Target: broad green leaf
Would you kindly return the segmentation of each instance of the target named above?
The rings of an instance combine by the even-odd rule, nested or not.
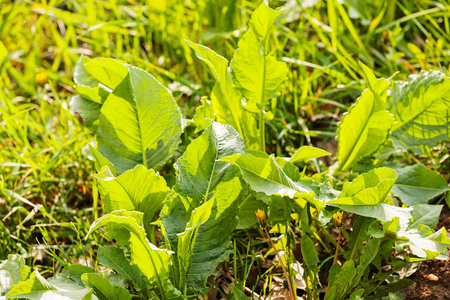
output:
[[[361,96],[343,117],[338,126],[337,135],[338,145],[338,149],[336,157],[339,161],[338,171],[345,171],[352,167],[361,158],[370,156],[376,152],[380,146],[384,144],[387,140],[393,123],[393,117],[387,110],[387,105],[381,99],[379,95],[371,90],[368,89],[363,91]]]
[[[106,158],[113,163],[118,173],[123,173],[139,164],[156,169],[162,166],[177,148],[180,141],[181,127],[181,115],[176,103],[166,88],[161,85],[152,75],[140,69],[125,64],[127,71],[126,76],[108,97],[102,107],[97,135],[98,151]]]
[[[249,194],[244,200],[240,206],[240,209],[238,215],[239,223],[236,229],[245,229],[250,227],[258,222],[255,214],[258,209],[266,210],[268,206],[265,202],[260,199],[252,194]]]
[[[106,215],[100,218],[93,223],[88,234],[102,226],[115,226],[120,227],[126,230],[127,235],[120,238],[128,238],[130,245],[132,263],[138,267],[142,274],[146,276],[151,286],[157,290],[161,299],[180,299],[181,293],[175,289],[169,279],[169,268],[171,264],[171,258],[172,252],[164,249],[159,249],[148,241],[143,225],[143,213],[132,211],[119,210]]]
[[[196,127],[195,133],[204,130],[210,125],[212,121],[215,121],[215,115],[210,101],[205,98],[207,97],[202,97],[201,101],[202,105],[196,107],[195,111],[196,113],[193,119],[193,122]]]
[[[350,183],[350,182],[344,183],[343,190],[336,200],[332,200],[328,202],[329,204],[348,205],[377,205],[386,202],[385,200],[389,193],[397,178],[397,173],[393,170],[389,168],[381,167],[360,175]]]
[[[98,298],[100,300],[126,300],[131,299],[131,294],[124,288],[120,286],[113,286],[107,279],[102,276],[98,274],[92,273],[86,273],[81,276],[87,287],[92,288],[94,293]]]
[[[412,229],[417,228],[420,224],[425,225],[431,228],[435,228],[438,224],[439,218],[443,205],[439,205],[433,204],[434,205],[424,204],[413,205],[413,213],[412,211],[413,223],[408,227]]]
[[[320,201],[313,198],[313,194],[309,184],[304,184],[300,182],[295,182],[290,178],[286,174],[273,156],[267,158],[263,157],[257,157],[250,154],[236,154],[234,155],[222,158],[221,161],[227,162],[235,165],[239,167],[245,181],[250,184],[250,187],[257,192],[262,192],[269,196],[273,195],[286,196],[290,197],[292,199],[295,197],[303,197],[317,207],[321,207],[325,204]]]
[[[256,122],[253,114],[242,109],[241,104],[241,94],[233,85],[230,73],[228,69],[229,61],[212,50],[204,46],[194,43],[190,41],[186,41],[191,48],[195,51],[197,57],[207,64],[215,78],[216,82],[211,95],[211,101],[212,109],[215,115],[217,122],[230,125],[243,137],[245,141],[246,149],[259,149],[258,142],[258,132],[256,128]]]
[[[102,99],[100,104],[95,101],[92,101],[79,95],[76,95],[71,98],[70,107],[82,117],[85,126],[90,130],[96,134],[99,124],[100,111],[102,104],[105,99]]]
[[[450,246],[450,239],[447,235],[447,231],[443,228],[436,232],[425,225],[418,225],[417,229],[412,229],[408,230],[401,235],[406,241],[400,243],[400,245],[405,246],[409,246],[412,253],[420,258],[425,259],[433,259],[438,256],[448,259],[448,249]]]
[[[133,283],[137,288],[142,290],[146,288],[146,284],[142,278],[136,265],[131,265],[129,260],[126,258],[122,249],[115,247],[101,247],[98,252],[98,260],[101,265],[112,269],[124,280],[130,283]]]
[[[189,251],[189,253],[177,253],[177,257],[182,259],[177,261],[176,285],[184,291],[186,286],[179,286],[187,282],[187,291],[191,292],[195,291],[205,294],[207,290],[205,284],[208,277],[215,272],[216,265],[228,257],[230,244],[230,235],[237,224],[238,205],[242,199],[242,184],[239,176],[239,171],[236,167],[225,162],[219,161],[220,158],[237,153],[244,153],[244,143],[240,136],[231,126],[213,123],[200,137],[191,142],[183,156],[176,162],[177,182],[161,213],[161,220],[166,238],[166,245],[173,250]],[[192,259],[191,264],[188,259]]]
[[[426,152],[429,147],[437,146],[441,140],[450,140],[450,99],[448,96],[450,92],[450,78],[439,71],[422,71],[421,73],[410,75],[407,81],[403,82],[396,82],[389,97],[389,110],[394,116],[395,122],[391,131],[395,146],[405,150],[409,148],[417,152]]]
[[[94,158],[95,162],[95,168],[97,172],[101,172],[103,167],[107,166],[110,172],[114,177],[118,173],[116,173],[114,165],[107,159],[96,149],[89,143],[89,149],[91,154]]]
[[[22,281],[26,280],[30,272],[30,267],[26,266],[24,260],[21,256],[17,255],[9,254],[7,259],[2,261],[0,264],[0,297],[6,295],[9,291],[12,285],[16,284]]]
[[[290,215],[292,211],[292,208],[290,203],[291,201],[289,197],[282,197],[277,195],[273,195],[270,202],[269,209],[269,219],[271,224],[274,225],[280,223],[284,225],[291,220],[291,216]]]
[[[250,27],[238,44],[239,49],[235,53],[232,61],[230,65],[232,70],[234,81],[237,86],[241,91],[247,102],[245,107],[248,110],[255,113],[262,111],[269,100],[278,96],[288,73],[288,69],[285,63],[278,61],[274,56],[269,56],[266,41],[268,37],[269,30],[275,20],[284,10],[272,10],[263,2],[253,13],[250,23]]]
[[[432,199],[450,189],[445,178],[433,171],[428,169],[425,166],[418,164],[412,166],[408,166],[397,170],[398,178],[392,189],[395,195],[399,197],[405,205],[412,206],[418,204],[426,204]]]
[[[100,113],[101,108],[104,102],[114,88],[125,78],[127,71],[126,67],[120,63],[114,60],[94,59],[93,60],[86,57],[81,57],[78,61],[75,68],[74,79],[78,85],[74,87],[79,95],[73,96],[70,105],[84,120],[86,127],[95,133],[98,129]]]
[[[95,272],[95,269],[84,265],[77,264],[73,264],[65,267],[61,273],[57,275],[58,279],[60,277],[67,281],[74,281],[80,285],[80,286],[84,286],[83,281],[82,283],[81,276],[85,273],[91,273]]]
[[[301,241],[301,251],[304,261],[304,262],[309,270],[313,271],[314,273],[318,272],[318,268],[317,265],[320,261],[318,257],[318,254],[313,242],[308,236],[304,235],[303,234]]]
[[[99,87],[99,85],[103,85],[113,91],[127,75],[127,67],[122,63],[113,59],[105,59],[101,58],[95,59],[90,59],[84,56],[78,60],[75,69],[74,76],[74,80],[77,85],[87,86],[92,88]]]
[[[311,159],[318,158],[331,155],[331,153],[319,148],[308,146],[302,146],[301,149],[300,147],[288,161],[294,164],[300,161]]]
[[[350,285],[356,274],[355,266],[353,260],[350,260],[345,262],[340,271],[335,277],[334,285],[333,286],[327,294],[327,296],[329,295],[330,296],[325,298],[328,299],[339,299],[339,295],[343,293]]]
[[[114,177],[106,166],[101,172],[92,176],[97,179],[102,200],[106,213],[122,209],[139,211],[144,213],[144,226],[147,232],[150,232],[150,224],[155,215],[162,207],[165,199],[169,192],[169,189],[164,178],[156,174],[154,170],[149,170],[145,167],[140,165],[131,170],[127,171],[118,177]]]
[[[365,75],[366,79],[366,84],[370,90],[377,94],[381,97],[383,101],[386,101],[386,96],[389,85],[389,81],[383,78],[376,78],[371,69],[367,67],[367,66],[360,62],[359,63]]]
[[[48,299],[63,300],[86,300],[97,299],[97,297],[93,296],[92,292],[74,282],[61,282],[61,280],[55,279],[51,283],[41,276],[36,270],[28,280],[19,283],[12,287],[11,291],[7,294],[7,298],[22,298],[34,300]]]
[[[357,214],[363,216],[377,219],[383,222],[387,222],[392,220],[395,218],[399,218],[399,225],[401,230],[405,230],[408,226],[412,217],[411,213],[414,208],[403,208],[383,203],[376,205],[338,205],[338,207],[345,211]]]

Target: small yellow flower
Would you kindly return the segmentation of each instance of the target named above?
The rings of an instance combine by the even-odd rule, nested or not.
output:
[[[266,214],[265,214],[264,210],[258,209],[255,213],[258,220],[261,224],[261,225],[265,225],[265,224],[267,220]]]
[[[41,73],[37,73],[35,77],[37,82],[42,85],[46,83],[47,81],[47,73],[43,72],[39,72]]]
[[[335,220],[336,225],[340,227],[342,225],[343,213],[338,211],[339,212],[336,212],[333,216],[334,222]]]

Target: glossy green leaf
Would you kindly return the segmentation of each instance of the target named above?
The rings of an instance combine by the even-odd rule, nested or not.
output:
[[[84,273],[81,277],[87,287],[92,288],[94,293],[98,298],[100,300],[127,300],[131,299],[131,294],[124,288],[120,286],[113,286],[107,279],[102,276],[98,274],[92,273]]]
[[[258,222],[255,212],[260,209],[265,211],[268,206],[265,202],[252,194],[249,194],[244,200],[240,206],[239,214],[238,212],[239,223],[236,229],[245,229],[250,227]]]
[[[119,210],[106,215],[98,219],[92,224],[88,235],[93,231],[102,226],[114,226],[123,228],[125,231],[121,231],[122,237],[113,237],[117,240],[124,239],[129,239],[131,253],[132,263],[138,267],[141,273],[146,276],[151,286],[158,292],[161,299],[180,299],[181,293],[174,288],[169,278],[169,268],[171,264],[171,258],[172,252],[164,249],[159,249],[148,241],[143,225],[144,216],[142,212]]]
[[[309,270],[313,271],[314,273],[318,272],[318,268],[317,265],[320,261],[318,257],[318,254],[313,242],[308,236],[304,235],[303,234],[301,241],[301,251],[304,261],[304,262]]]
[[[103,266],[108,267],[114,270],[121,278],[127,282],[132,283],[139,289],[146,289],[146,284],[142,278],[136,265],[131,265],[129,260],[126,258],[122,249],[115,247],[101,247],[98,251],[98,255],[97,255],[99,263]]]
[[[387,105],[381,99],[379,95],[371,90],[364,90],[361,96],[343,117],[341,121],[338,125],[337,135],[338,145],[338,149],[336,157],[339,161],[338,171],[344,171],[349,169],[359,160],[364,157],[368,157],[376,152],[380,146],[384,144],[387,140],[393,123],[393,116],[387,110]]]
[[[406,82],[396,82],[389,97],[389,111],[394,114],[395,123],[392,128],[392,136],[395,146],[404,149],[410,148],[417,152],[426,152],[429,147],[437,146],[441,140],[450,140],[450,98],[448,98],[450,91],[450,78],[439,71],[422,71],[420,74],[411,74]]]
[[[413,223],[408,228],[417,228],[420,224],[425,225],[431,228],[435,228],[438,224],[439,218],[443,205],[439,205],[433,204],[434,205],[424,204],[413,205],[413,213],[412,211]]]
[[[412,206],[418,204],[426,204],[432,199],[450,189],[445,178],[433,171],[428,169],[425,166],[418,164],[412,166],[408,166],[401,169],[397,170],[398,178],[392,189],[395,195],[399,197],[405,205]]]
[[[249,183],[252,189],[257,192],[262,192],[269,196],[273,195],[286,196],[290,197],[291,199],[295,197],[303,197],[317,207],[321,207],[324,205],[321,201],[314,199],[312,190],[309,184],[305,184],[301,182],[294,182],[291,178],[287,176],[283,169],[277,162],[273,156],[267,157],[257,157],[250,154],[236,154],[234,155],[222,158],[221,160],[235,165],[239,167],[245,181]]]
[[[235,88],[232,82],[231,75],[228,69],[229,61],[212,50],[204,46],[188,41],[188,45],[194,50],[198,58],[207,64],[215,78],[216,82],[211,95],[211,103],[217,122],[233,126],[245,140],[246,149],[259,149],[258,142],[258,131],[256,127],[256,122],[253,114],[245,110],[241,106],[241,100],[242,96],[239,90]]]
[[[277,97],[281,91],[282,85],[287,77],[288,71],[286,64],[283,62],[277,61],[275,57],[268,55],[266,40],[268,38],[269,30],[275,20],[285,9],[273,10],[263,2],[254,12],[252,15],[249,28],[238,44],[238,48],[230,65],[232,70],[235,83],[246,99],[246,109],[253,112],[257,113],[261,111],[271,98]]]
[[[30,272],[30,268],[25,264],[25,260],[21,256],[17,255],[9,254],[7,259],[3,260],[0,264],[0,297],[5,296],[9,291],[12,285],[16,284],[22,281],[26,280]]]
[[[98,149],[100,153],[114,164],[117,171],[121,173],[133,168],[139,164],[156,169],[163,165],[176,149],[180,141],[181,127],[181,115],[175,101],[166,88],[161,85],[152,75],[138,68],[127,66],[128,74],[114,90],[106,100],[102,107],[97,135]]]
[[[413,254],[423,259],[433,259],[439,256],[441,258],[448,259],[448,249],[450,246],[450,239],[447,235],[447,231],[443,228],[436,232],[425,225],[418,225],[417,229],[411,229],[405,232],[401,235],[406,241],[399,243],[403,246],[408,246]]]
[[[290,162],[294,164],[296,163],[304,160],[318,158],[331,155],[331,153],[319,148],[308,146],[303,146],[299,148],[289,160],[289,162]]]
[[[148,170],[143,166],[138,166],[133,169],[128,171],[117,177],[112,175],[109,168],[105,167],[102,172],[93,175],[97,180],[101,197],[105,212],[109,213],[115,210],[136,210],[144,213],[144,225],[148,234],[151,221],[155,215],[162,207],[165,199],[169,192],[165,179],[157,174],[152,169]]]
[[[205,284],[208,277],[215,272],[216,265],[228,257],[230,244],[230,235],[237,224],[238,205],[242,200],[243,189],[238,168],[218,159],[232,154],[244,152],[244,142],[237,132],[230,126],[214,123],[198,138],[191,142],[183,156],[176,162],[177,182],[161,213],[161,220],[166,238],[166,245],[172,250],[185,252],[177,254],[177,274],[175,274],[176,284],[181,290],[196,291],[205,294],[207,290]]]
[[[386,101],[386,96],[389,85],[389,81],[383,78],[376,78],[372,70],[362,63],[360,61],[359,63],[365,75],[366,79],[366,84],[370,90],[379,95],[383,101]]]
[[[351,182],[344,183],[342,192],[338,197],[338,199],[329,201],[328,204],[351,205],[377,205],[386,202],[385,200],[389,193],[397,178],[397,174],[393,169],[381,167],[381,168],[374,169],[366,173],[360,175]]]
[[[207,97],[202,97],[201,101],[202,105],[196,107],[195,111],[196,113],[193,119],[193,122],[196,127],[196,131],[194,132],[198,132],[204,130],[216,119],[212,105],[210,101],[205,98]]]
[[[90,153],[93,157],[95,161],[95,168],[97,172],[101,172],[103,167],[107,166],[110,172],[114,177],[118,173],[116,173],[114,165],[107,159],[96,149],[89,143],[89,147]]]
[[[39,274],[39,272],[35,271],[28,280],[19,283],[12,287],[11,291],[7,294],[7,298],[22,298],[34,300],[48,299],[61,300],[86,300],[97,299],[97,297],[93,296],[91,291],[82,286],[81,286],[74,282],[65,282],[59,279],[55,279],[51,282],[47,280]]]
[[[114,60],[92,59],[85,57],[81,57],[78,61],[75,68],[74,79],[77,84],[75,89],[79,95],[72,97],[70,105],[83,119],[86,125],[93,133],[97,132],[101,108],[104,102],[114,88],[125,78],[127,71],[124,65]]]

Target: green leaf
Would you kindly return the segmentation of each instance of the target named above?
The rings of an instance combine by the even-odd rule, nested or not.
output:
[[[205,284],[208,277],[215,272],[216,265],[228,257],[230,244],[230,235],[237,224],[238,205],[242,199],[242,185],[237,168],[218,159],[236,153],[244,153],[244,143],[240,136],[231,126],[214,123],[198,138],[191,142],[183,156],[176,162],[177,182],[161,213],[161,220],[166,238],[166,244],[171,250],[188,252],[176,254],[179,259],[176,263],[178,267],[175,274],[176,284],[181,290],[195,291],[205,294],[207,290]]]
[[[405,205],[412,206],[418,204],[425,204],[437,196],[449,190],[447,182],[442,176],[420,164],[415,164],[417,165],[409,166],[396,170],[399,176],[392,189],[395,195],[399,197]]]
[[[92,292],[72,281],[70,282],[64,282],[57,278],[53,278],[52,283],[48,281],[39,274],[36,270],[27,281],[23,281],[12,287],[11,291],[7,294],[7,298],[22,298],[34,300],[46,299],[65,300],[83,300],[98,299],[94,296],[92,296]]]
[[[240,206],[240,209],[238,215],[239,223],[236,229],[245,229],[250,227],[258,222],[258,220],[255,213],[258,209],[263,210],[267,210],[268,205],[262,200],[256,197],[252,194],[249,194]]]
[[[100,58],[94,59],[90,59],[84,56],[82,56],[77,62],[74,74],[74,80],[76,84],[86,86],[93,88],[103,85],[113,91],[127,75],[127,69],[125,65],[117,60]]]
[[[425,225],[431,228],[435,228],[438,224],[439,218],[443,205],[439,205],[433,204],[434,205],[423,204],[413,205],[413,213],[412,211],[413,223],[408,227],[412,229],[417,228],[420,224]]]
[[[85,57],[80,57],[75,68],[74,79],[78,85],[75,88],[78,94],[72,98],[70,105],[83,119],[86,125],[92,132],[96,133],[99,125],[100,110],[104,102],[114,88],[125,78],[127,71],[126,67],[122,64],[114,60],[92,59]]]
[[[294,164],[300,161],[311,159],[318,158],[331,155],[331,153],[319,148],[308,146],[302,146],[301,149],[300,147],[288,161]]]
[[[333,293],[331,288],[328,295],[326,296],[331,295],[328,297],[325,298],[327,299],[340,299],[339,295],[343,293],[350,286],[351,282],[355,276],[356,272],[354,263],[353,259],[345,262],[340,271],[335,277],[334,285],[333,286],[334,290]]]
[[[290,223],[291,217],[292,208],[291,206],[289,197],[281,197],[277,195],[273,195],[270,202],[269,209],[269,219],[272,225],[274,225],[280,223],[284,225],[289,221]]]
[[[152,75],[140,69],[127,65],[128,74],[109,96],[102,107],[97,135],[98,149],[101,154],[113,163],[120,174],[140,164],[156,169],[162,166],[178,147],[182,130],[181,125],[181,115],[176,103],[166,88],[161,85]]]
[[[338,149],[336,157],[339,161],[338,171],[344,171],[349,169],[361,158],[373,155],[378,149],[382,145],[387,141],[393,122],[393,117],[387,110],[387,105],[381,99],[379,95],[371,90],[364,90],[361,96],[343,117],[341,121],[338,125],[337,135],[338,145]]]
[[[284,62],[277,61],[275,57],[267,55],[266,40],[268,38],[269,30],[275,20],[285,9],[273,10],[263,2],[253,13],[250,23],[250,27],[238,44],[239,49],[236,52],[230,65],[232,70],[235,83],[247,100],[246,109],[255,113],[259,113],[271,99],[277,97],[281,91],[283,84],[288,73],[288,68]]]
[[[216,119],[212,105],[210,101],[205,98],[207,97],[202,97],[201,101],[202,105],[196,107],[195,111],[196,113],[193,119],[193,122],[196,127],[195,133],[204,130]]]
[[[93,289],[94,293],[98,298],[100,300],[124,300],[131,299],[131,295],[125,288],[118,286],[113,286],[107,279],[100,275],[93,273],[84,273],[81,277],[88,287]]]
[[[12,285],[16,284],[22,281],[26,280],[30,272],[30,267],[26,266],[24,260],[21,256],[17,255],[9,254],[7,259],[2,261],[0,264],[0,297],[6,295],[9,291]]]
[[[150,231],[150,225],[155,215],[162,207],[165,199],[169,192],[166,182],[163,177],[158,175],[152,169],[148,170],[143,166],[137,166],[133,169],[128,171],[117,177],[113,176],[107,167],[100,173],[93,175],[97,180],[104,207],[106,213],[122,209],[139,211],[144,213],[144,225],[148,234]]]
[[[274,195],[287,196],[292,199],[295,197],[303,197],[317,207],[321,207],[325,204],[320,201],[313,198],[313,193],[309,185],[301,182],[295,182],[290,178],[286,174],[273,156],[267,157],[257,157],[250,154],[237,154],[222,158],[221,161],[227,162],[235,165],[239,167],[245,181],[250,184],[250,187],[257,192],[262,192],[268,196]]]
[[[371,90],[375,93],[381,96],[381,97],[384,101],[387,99],[385,99],[389,85],[389,81],[383,78],[376,78],[372,70],[362,63],[360,61],[359,63],[365,75],[366,79],[366,84],[370,90]]]
[[[244,138],[246,149],[259,149],[258,140],[258,132],[255,119],[252,113],[245,111],[241,106],[241,94],[234,86],[232,82],[231,75],[228,69],[229,61],[212,50],[204,46],[194,43],[190,41],[186,41],[189,46],[195,51],[197,57],[207,64],[216,79],[216,83],[211,94],[211,103],[217,122],[230,125]]]
[[[94,158],[95,162],[95,168],[97,172],[101,172],[103,167],[107,166],[110,172],[114,177],[118,173],[116,173],[114,165],[107,159],[96,149],[89,143],[89,149],[91,154]]]
[[[98,252],[98,260],[101,265],[112,269],[124,280],[130,283],[133,283],[137,288],[142,290],[146,288],[146,283],[142,278],[136,265],[130,265],[130,261],[126,258],[122,249],[115,247],[101,247]]]
[[[318,268],[317,265],[320,261],[318,257],[317,251],[312,241],[308,236],[304,235],[303,234],[301,241],[301,252],[303,256],[304,262],[308,268],[310,270],[314,272],[314,273],[318,272]]]
[[[148,241],[143,225],[143,213],[132,211],[119,210],[106,215],[100,218],[93,223],[88,234],[102,226],[111,225],[123,228],[129,234],[121,237],[113,237],[118,240],[126,238],[129,239],[132,263],[138,267],[142,274],[146,276],[151,286],[157,290],[161,299],[180,299],[181,293],[175,289],[169,279],[169,268],[171,264],[171,258],[172,252],[164,249],[159,249]]]
[[[429,147],[437,146],[441,140],[450,140],[450,99],[448,96],[450,92],[450,78],[439,71],[422,71],[421,73],[410,75],[407,81],[403,82],[396,82],[389,98],[389,110],[394,116],[395,122],[392,128],[392,136],[395,146],[405,150],[409,148],[419,153],[426,152]]]
[[[84,286],[83,281],[82,283],[81,276],[85,273],[91,273],[95,272],[95,269],[91,268],[90,267],[78,264],[73,264],[65,267],[61,273],[57,275],[57,277],[61,277],[65,279],[67,281],[74,281],[81,286]]]
[[[448,259],[448,249],[450,246],[450,238],[447,237],[447,231],[443,228],[436,232],[428,227],[429,226],[419,224],[417,229],[411,229],[404,232],[400,236],[407,240],[406,241],[398,243],[402,246],[409,246],[412,253],[420,258],[425,259],[433,259],[440,255],[444,258]]]
[[[377,205],[383,203],[388,195],[397,178],[397,173],[393,170],[389,168],[381,167],[360,175],[350,183],[350,182],[344,183],[343,190],[336,200],[332,200],[328,202],[329,204],[350,205]]]

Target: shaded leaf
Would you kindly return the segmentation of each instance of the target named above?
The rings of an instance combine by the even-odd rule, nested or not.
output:
[[[440,175],[420,164],[417,164],[412,166],[408,166],[397,170],[398,178],[392,189],[395,195],[399,197],[405,205],[412,206],[418,204],[425,204],[437,196],[449,190],[449,188],[446,180]]]
[[[392,128],[392,136],[395,146],[405,150],[410,148],[417,152],[427,152],[428,148],[438,145],[440,141],[446,140],[450,140],[450,98],[447,97],[450,92],[450,78],[440,71],[423,71],[418,74],[411,74],[406,82],[396,82],[389,97],[389,110],[394,116],[395,122]]]
[[[95,294],[99,300],[126,300],[131,299],[131,295],[125,288],[118,286],[113,286],[107,279],[102,276],[98,274],[92,273],[84,273],[81,277],[88,287],[92,288]]]

